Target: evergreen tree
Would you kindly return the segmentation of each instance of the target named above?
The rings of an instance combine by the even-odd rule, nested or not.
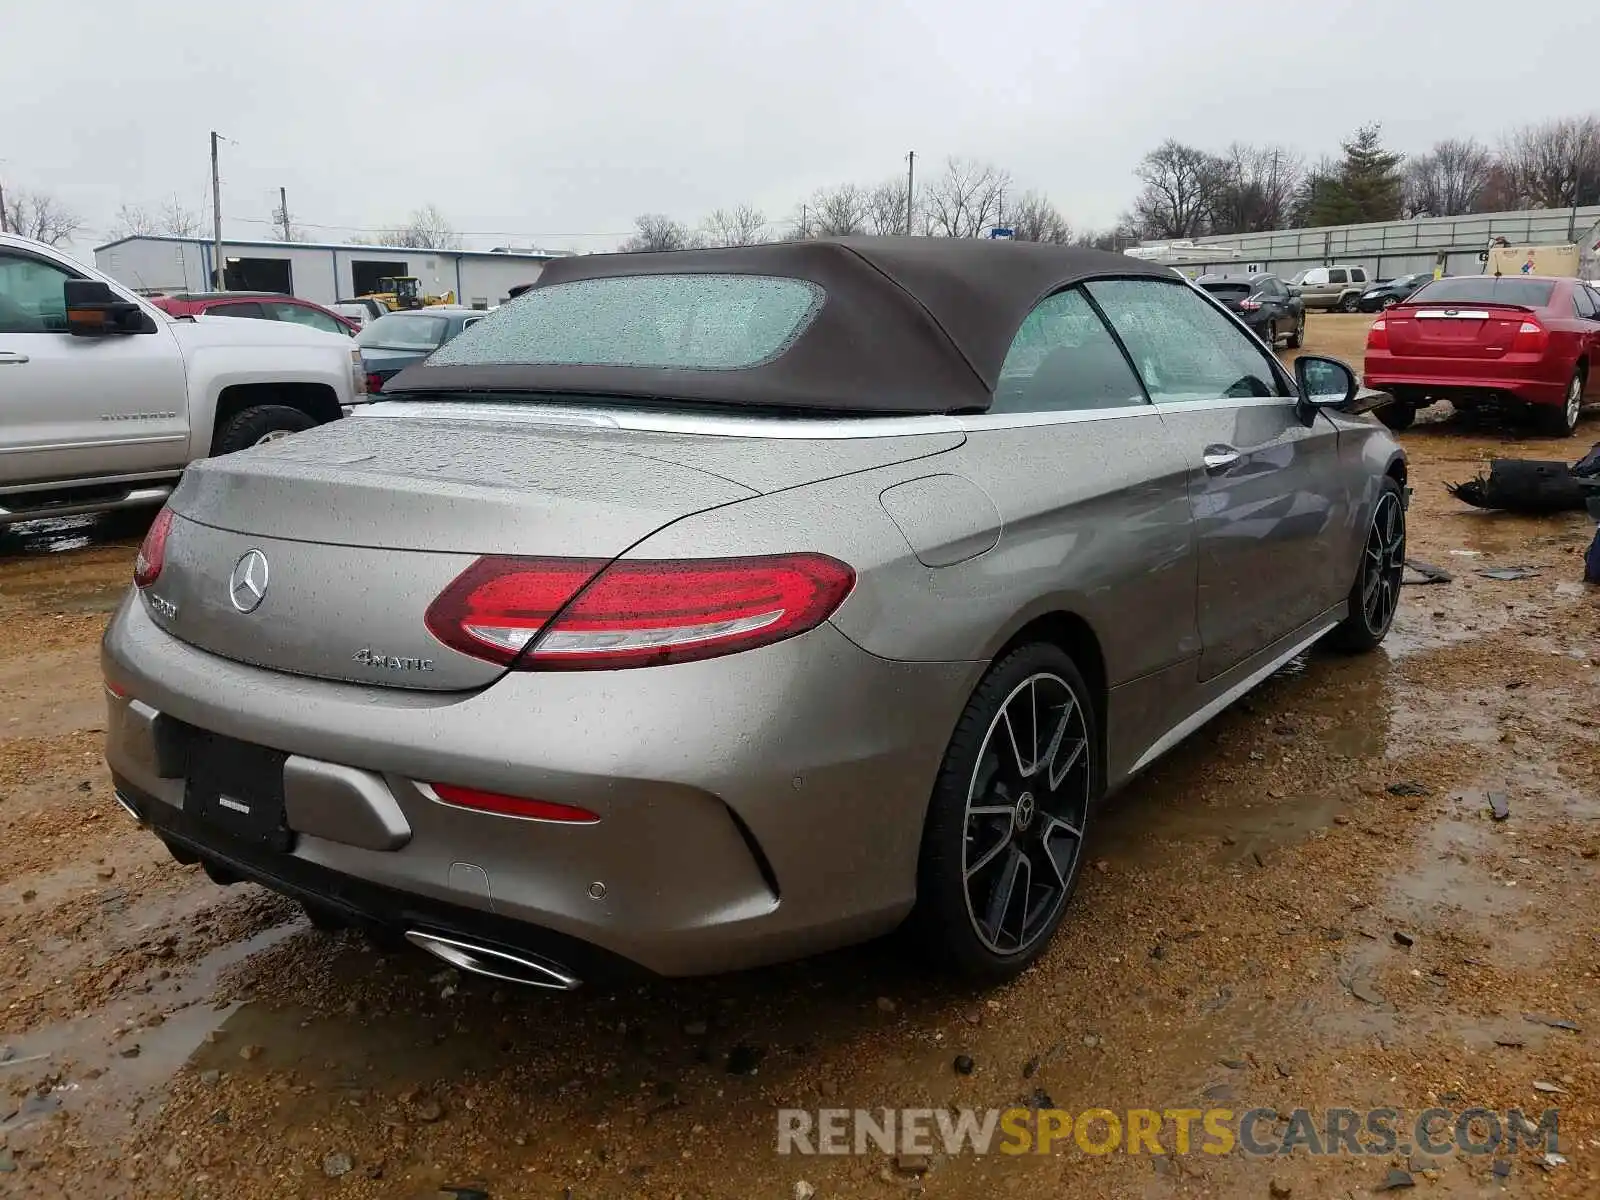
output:
[[[1405,179],[1400,169],[1403,155],[1383,149],[1379,124],[1370,124],[1359,128],[1351,139],[1343,143],[1343,157],[1330,172],[1314,172],[1308,177],[1302,203],[1307,223],[1313,226],[1337,225],[1396,220],[1401,214]]]

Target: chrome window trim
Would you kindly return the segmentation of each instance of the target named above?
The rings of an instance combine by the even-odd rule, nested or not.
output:
[[[1109,420],[1142,416],[1159,416],[1155,406],[1147,402],[1135,405],[1096,409],[1073,409],[1001,414],[973,414],[956,418],[964,430],[975,433],[990,430],[1022,428]]]
[[[1411,315],[1416,319],[1488,319],[1490,315],[1489,311],[1481,310],[1453,309],[1420,310]]]
[[[804,440],[847,440],[962,432],[961,419],[939,413],[859,418],[731,415],[708,413],[677,414],[607,406],[557,405],[540,403],[506,404],[472,401],[415,401],[385,400],[364,405],[354,415],[359,419],[394,417],[409,419],[445,419],[709,436]]]

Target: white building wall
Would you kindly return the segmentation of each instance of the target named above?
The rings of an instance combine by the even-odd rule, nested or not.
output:
[[[543,260],[510,254],[485,257],[462,257],[461,262],[461,288],[458,302],[471,306],[492,307],[507,301],[510,288],[537,280],[543,268]]]
[[[211,288],[208,273],[209,258],[198,243],[144,239],[135,239],[95,252],[95,266],[129,288],[145,291],[202,291]]]
[[[384,274],[417,276],[425,294],[455,293],[460,304],[494,306],[507,300],[509,288],[537,280],[545,260],[531,255],[470,253],[380,247],[223,242],[223,257],[288,261],[293,295],[325,305],[356,295],[352,263],[359,261],[387,264]],[[137,237],[95,251],[95,265],[127,286],[148,291],[210,291],[211,245],[208,241]]]

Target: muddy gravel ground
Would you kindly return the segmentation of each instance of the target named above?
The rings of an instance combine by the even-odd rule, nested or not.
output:
[[[55,1197],[808,1197],[1362,1197],[1390,1182],[1441,1196],[1600,1196],[1600,592],[1579,582],[1592,523],[1578,514],[1528,519],[1467,510],[1444,491],[1494,456],[1569,457],[1600,436],[1595,416],[1566,444],[1464,425],[1446,411],[1426,413],[1404,438],[1412,457],[1411,555],[1450,570],[1451,583],[1410,587],[1384,650],[1359,659],[1312,652],[1186,742],[1104,811],[1083,883],[1051,952],[1016,983],[984,995],[929,977],[893,941],[744,976],[547,996],[457,976],[430,959],[312,930],[294,905],[248,884],[225,889],[173,861],[117,809],[103,764],[98,638],[129,577],[139,522],[69,521],[0,533],[0,1195]],[[1295,1108],[1559,1110],[1560,1154],[1392,1154],[1256,1159],[1241,1154],[980,1156],[794,1158],[775,1153],[778,1108],[1273,1108],[1289,1118]],[[1358,358],[1367,318],[1312,317],[1309,347]],[[1538,574],[1502,583],[1477,572],[1515,565]],[[1495,820],[1489,795],[1504,796],[1510,815]]]

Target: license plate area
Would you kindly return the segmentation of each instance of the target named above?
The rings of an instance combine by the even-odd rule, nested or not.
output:
[[[286,825],[283,776],[286,753],[196,729],[189,739],[184,812],[223,836],[244,844],[285,852],[292,847],[293,835]]]

